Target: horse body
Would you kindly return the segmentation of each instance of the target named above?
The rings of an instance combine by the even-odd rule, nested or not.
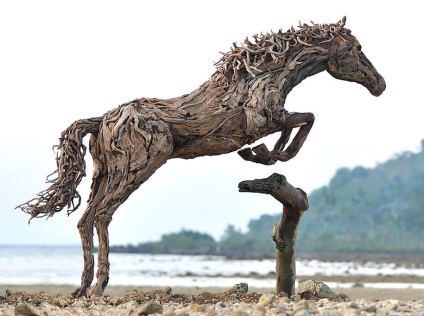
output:
[[[87,133],[91,133],[90,148],[94,163],[93,181],[87,208],[78,224],[84,255],[84,267],[80,287],[74,292],[74,296],[102,294],[109,280],[109,249],[108,226],[116,209],[168,159],[175,158],[189,159],[206,155],[218,155],[232,152],[263,137],[276,132],[282,133],[273,150],[269,150],[262,144],[251,149],[246,148],[239,151],[240,156],[245,160],[268,165],[293,158],[300,149],[314,122],[313,113],[291,113],[283,108],[287,94],[305,78],[325,70],[338,79],[359,82],[375,95],[381,94],[385,87],[385,82],[362,52],[359,43],[344,26],[345,19],[337,24],[304,26],[299,29],[256,36],[254,44],[247,39],[242,46],[235,45],[217,64],[217,70],[210,79],[190,94],[171,99],[141,98],[122,105],[106,113],[101,117],[77,121],[61,134],[57,163],[57,178],[49,181],[53,184],[34,199],[18,207],[33,217],[51,216],[67,206],[69,214],[77,209],[81,199],[76,188],[85,174],[84,147],[82,139]],[[93,240],[94,226],[99,239],[97,283],[90,287],[94,277]],[[287,147],[293,128],[300,129]]]

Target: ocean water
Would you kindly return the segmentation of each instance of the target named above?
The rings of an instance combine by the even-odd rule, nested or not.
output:
[[[275,271],[275,260],[271,259],[257,260],[232,260],[217,256],[158,255],[111,253],[109,257],[111,269],[109,285],[161,286],[213,286],[230,287],[237,283],[245,282],[254,287],[275,288],[275,280],[266,276]],[[82,251],[79,246],[0,246],[0,284],[63,284],[78,285],[83,266]],[[393,263],[357,262],[352,261],[330,262],[325,262],[317,260],[298,260],[296,264],[297,276],[321,276],[348,275],[398,275],[424,277],[424,269],[405,267]],[[424,284],[416,283],[365,283],[366,287],[415,288],[424,288]],[[349,283],[338,284],[327,284],[331,286],[348,287],[354,285]]]

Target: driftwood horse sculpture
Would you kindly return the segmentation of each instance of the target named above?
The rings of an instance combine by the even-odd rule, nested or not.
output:
[[[338,79],[356,82],[364,86],[376,97],[385,89],[385,81],[365,56],[358,41],[345,26],[345,18],[334,24],[304,24],[284,32],[256,35],[239,45],[235,44],[216,64],[217,70],[208,80],[192,93],[171,99],[142,98],[123,104],[99,117],[77,120],[62,133],[57,150],[57,170],[46,181],[51,184],[49,188],[39,193],[37,197],[18,207],[33,217],[51,216],[66,207],[69,214],[78,208],[82,199],[76,189],[85,173],[84,157],[86,150],[82,140],[85,135],[91,134],[89,149],[94,161],[94,172],[88,206],[78,224],[82,242],[84,265],[80,287],[73,292],[74,296],[102,295],[109,278],[109,252],[108,229],[113,214],[124,201],[162,165],[170,158],[190,159],[201,156],[225,154],[239,149],[269,134],[282,132],[273,150],[268,150],[265,145],[242,149],[237,153],[245,160],[268,165],[291,159],[298,153],[314,122],[314,115],[310,113],[291,113],[284,108],[285,100],[289,92],[304,79],[325,70]],[[94,226],[99,240],[97,283],[91,286],[94,275],[93,240]],[[299,127],[298,132],[286,148],[292,130]]]

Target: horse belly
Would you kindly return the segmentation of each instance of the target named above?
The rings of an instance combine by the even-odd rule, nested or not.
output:
[[[217,137],[212,135],[204,138],[200,141],[191,143],[181,147],[175,148],[171,157],[172,158],[177,158],[190,159],[202,156],[211,156],[229,153],[233,151],[237,150],[244,146],[246,142],[244,138],[240,137],[225,138]]]
[[[246,134],[246,125],[245,117],[239,115],[228,120],[220,127],[214,131],[210,132],[205,135],[197,135],[193,137],[187,137],[185,141],[179,144],[174,144],[174,150],[172,158],[179,158],[190,159],[202,156],[209,156],[225,154],[239,149],[249,142],[249,139]]]

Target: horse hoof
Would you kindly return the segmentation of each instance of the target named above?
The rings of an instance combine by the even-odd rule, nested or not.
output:
[[[104,291],[101,287],[95,286],[90,287],[87,291],[87,297],[98,296],[102,296]]]
[[[252,149],[248,147],[248,148],[243,149],[238,151],[237,153],[245,160],[252,161],[253,153],[252,154]]]
[[[75,289],[71,294],[72,297],[77,298],[84,296],[86,296],[86,289],[82,289],[80,286],[79,288]]]

